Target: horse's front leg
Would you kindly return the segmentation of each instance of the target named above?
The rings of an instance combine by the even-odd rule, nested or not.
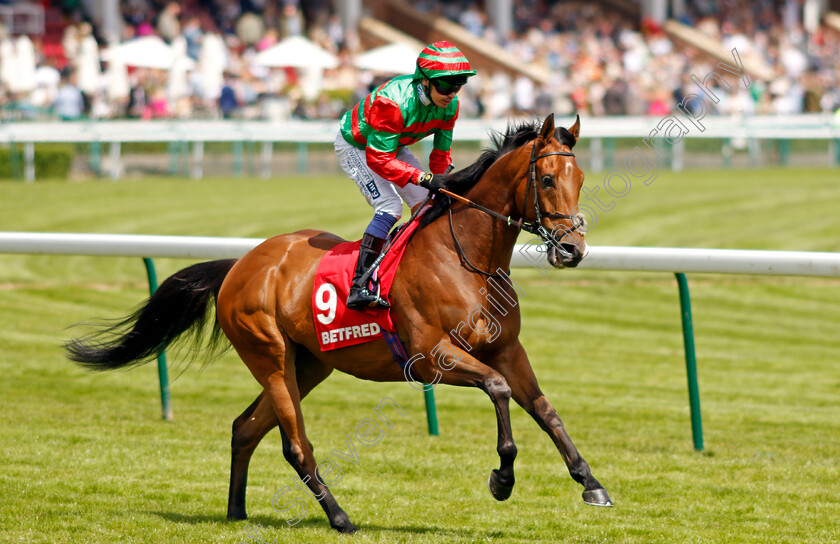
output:
[[[513,439],[509,408],[509,401],[511,397],[511,389],[503,375],[459,349],[447,343],[448,353],[446,358],[439,352],[430,359],[423,359],[410,366],[426,384],[444,383],[450,385],[478,387],[486,393],[494,404],[497,420],[497,449],[500,459],[500,468],[492,470],[488,483],[490,491],[495,499],[502,501],[510,497],[515,482],[514,471],[514,463],[517,453],[517,449]],[[422,383],[416,382],[412,385],[419,389],[423,387]],[[435,353],[434,349],[425,353]],[[453,360],[458,362],[451,366]]]
[[[564,460],[573,479],[584,487],[583,498],[587,504],[599,506],[612,506],[613,504],[607,492],[600,483],[592,474],[588,464],[579,453],[566,431],[563,423],[556,411],[540,389],[524,348],[518,343],[496,368],[506,379],[511,388],[512,398],[528,412],[551,438]]]

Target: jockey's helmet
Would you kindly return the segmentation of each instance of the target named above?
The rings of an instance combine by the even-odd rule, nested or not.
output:
[[[459,87],[465,84],[468,78],[476,74],[476,71],[472,69],[468,60],[460,50],[448,41],[438,41],[426,47],[420,54],[417,60],[414,79],[427,79],[439,83],[444,82],[450,86]]]

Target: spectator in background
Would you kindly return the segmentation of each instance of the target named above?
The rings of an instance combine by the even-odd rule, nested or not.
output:
[[[166,94],[165,87],[158,85],[150,89],[148,105],[143,114],[143,119],[156,118],[166,118],[170,116],[171,110]]]
[[[123,0],[120,4],[125,22],[130,26],[135,27],[146,20],[151,10],[151,7],[147,0]]]
[[[281,18],[281,27],[283,39],[293,36],[301,36],[304,32],[304,20],[297,3],[289,2],[284,5]]]
[[[193,60],[197,61],[199,57],[201,49],[203,33],[201,19],[195,16],[188,18],[184,26],[182,34],[186,42],[186,51],[188,56]]]
[[[240,106],[235,87],[236,74],[227,73],[225,79],[224,85],[222,87],[218,101],[219,108],[223,118],[229,120]]]
[[[658,117],[665,116],[670,113],[672,104],[671,103],[670,93],[666,90],[657,89],[651,92],[648,108],[647,115]]]
[[[262,17],[252,11],[248,11],[240,17],[235,26],[236,34],[241,44],[246,47],[255,47],[264,34],[265,28]]]
[[[339,52],[347,50],[348,44],[346,42],[340,16],[337,14],[333,14],[328,19],[325,26],[325,31],[329,40],[335,44],[338,51]]]
[[[269,28],[262,37],[257,44],[257,51],[261,51],[265,50],[278,43],[278,39],[279,35],[277,29],[273,28]]]
[[[604,111],[606,115],[627,115],[626,95],[629,89],[626,82],[622,79],[617,79],[609,83],[604,95],[603,100]]]
[[[465,10],[459,14],[458,21],[467,31],[476,36],[483,36],[486,26],[486,17],[483,11],[481,10],[476,2],[470,2],[466,10]]]
[[[90,104],[94,99],[100,90],[101,84],[101,76],[99,46],[93,34],[93,27],[88,23],[81,23],[78,28],[79,49],[73,64],[75,68],[76,83],[83,93],[86,104]]]
[[[181,35],[181,27],[179,19],[181,8],[179,4],[175,2],[169,2],[159,15],[156,29],[161,38],[170,43]]]
[[[65,72],[62,76],[61,83],[53,106],[54,110],[61,120],[66,121],[71,121],[80,119],[84,110],[84,101],[81,90],[75,84],[75,74]]]
[[[804,86],[804,102],[803,106],[805,112],[821,112],[823,109],[821,104],[822,98],[825,92],[819,73],[816,71],[809,71],[802,78]]]
[[[530,115],[534,113],[536,89],[532,80],[525,76],[520,75],[515,79],[513,87],[513,104],[514,112],[519,115]]]
[[[133,76],[134,81],[133,81],[129,96],[127,107],[127,116],[130,118],[140,118],[143,116],[147,106],[147,100],[146,91],[142,75],[143,71],[138,71]]]
[[[143,21],[137,25],[135,32],[135,37],[142,37],[151,36],[155,35],[155,30],[153,26],[147,21]]]

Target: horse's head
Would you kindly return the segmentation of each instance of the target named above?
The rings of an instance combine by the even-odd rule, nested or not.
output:
[[[573,127],[555,129],[554,118],[551,113],[543,123],[538,136],[531,144],[525,144],[523,155],[529,152],[528,175],[517,186],[515,194],[516,205],[525,221],[523,228],[540,236],[547,245],[547,261],[556,268],[575,267],[584,257],[586,248],[583,216],[576,213],[579,195],[585,175],[577,165],[572,148],[579,138],[580,121],[578,116]]]
[[[445,192],[421,218],[421,226],[429,225],[449,209],[451,231],[451,203],[458,201],[498,220],[506,221],[508,227],[515,227],[538,235],[548,245],[547,258],[552,265],[559,268],[576,266],[585,255],[584,223],[583,216],[577,213],[578,199],[584,177],[571,150],[578,140],[580,124],[579,117],[570,129],[555,128],[553,115],[549,115],[542,124],[532,123],[508,128],[505,133],[490,133],[494,146],[483,153],[475,163],[449,175]],[[511,232],[510,247],[512,252],[516,234]]]

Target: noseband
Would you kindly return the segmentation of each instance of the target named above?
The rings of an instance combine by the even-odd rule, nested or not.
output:
[[[536,162],[540,159],[551,155],[575,157],[574,153],[561,151],[544,153],[536,156],[536,141],[534,141],[530,154],[529,167],[529,178],[523,205],[522,215],[518,221],[514,221],[510,216],[505,216],[475,203],[468,199],[444,189],[440,191],[448,196],[452,197],[466,205],[505,222],[509,225],[538,236],[546,243],[552,243],[552,234],[542,224],[542,219],[566,219],[572,221],[572,227],[566,231],[564,235],[578,230],[584,225],[584,221],[575,221],[576,217],[559,213],[543,213],[539,206],[536,182]],[[469,262],[455,234],[452,216],[451,206],[449,212],[450,229],[457,249],[465,265],[470,269],[485,276],[493,277],[498,275],[480,270]],[[533,188],[533,201],[535,220],[526,222],[524,218],[527,210],[528,195]],[[555,243],[556,250],[566,253],[564,249]]]

